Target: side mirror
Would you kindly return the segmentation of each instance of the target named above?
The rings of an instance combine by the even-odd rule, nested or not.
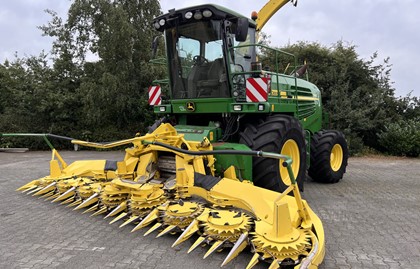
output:
[[[236,41],[241,42],[247,41],[246,40],[248,34],[249,22],[247,18],[238,18],[236,31],[235,36]]]
[[[153,60],[156,56],[157,51],[159,43],[159,40],[160,36],[157,36],[153,39],[151,47],[152,49],[152,58]]]

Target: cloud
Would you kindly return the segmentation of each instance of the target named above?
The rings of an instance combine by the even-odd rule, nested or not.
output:
[[[344,40],[357,46],[357,51],[362,58],[368,59],[374,52],[378,52],[382,59],[390,57],[393,65],[391,77],[397,90],[397,95],[404,95],[413,90],[415,95],[420,96],[420,90],[418,86],[420,81],[420,74],[417,64],[420,60],[420,55],[417,51],[417,46],[420,42],[420,36],[417,29],[420,24],[420,17],[416,14],[420,7],[420,2],[409,0],[394,1],[388,0],[374,0],[361,2],[357,0],[338,1],[334,0],[314,0],[310,1],[299,1],[298,8],[292,10],[288,8],[280,11],[267,26],[266,31],[271,34],[274,45],[302,40],[311,41],[317,41],[325,45],[329,45],[339,40]]]
[[[70,1],[59,1],[43,0],[33,1],[15,0],[13,1],[6,1],[2,4],[2,8],[0,12],[0,33],[2,37],[2,42],[0,42],[0,60],[3,61],[6,59],[13,59],[16,51],[19,56],[28,55],[37,55],[43,50],[50,51],[52,39],[46,37],[42,37],[42,32],[36,27],[48,23],[50,16],[43,11],[46,9],[52,9],[64,15],[70,5]]]
[[[418,13],[420,9],[420,1],[410,0],[371,0],[367,1],[353,0],[300,0],[296,8],[288,4],[276,13],[266,25],[263,31],[271,35],[272,46],[281,46],[289,42],[304,41],[315,41],[328,46],[340,40],[347,41],[357,46],[357,51],[360,56],[367,59],[376,51],[382,59],[390,56],[393,66],[391,76],[397,90],[397,95],[404,95],[413,89],[416,96],[420,96],[420,72],[417,64],[420,60],[420,54],[417,47],[420,42],[420,35],[418,31],[420,20]],[[21,0],[3,1],[0,13],[0,33],[3,39],[0,43],[0,63],[7,58],[11,59],[16,51],[20,56],[27,55],[38,55],[43,49],[49,52],[52,40],[47,37],[42,37],[42,32],[36,27],[47,23],[50,19],[49,15],[44,13],[45,8],[57,11],[61,16],[65,16],[72,1],[42,0],[33,1]],[[160,0],[161,6],[164,12],[172,8],[181,8],[211,2],[218,5],[224,6],[244,15],[250,15],[253,10],[257,11],[265,4],[266,0],[247,1],[209,0]]]

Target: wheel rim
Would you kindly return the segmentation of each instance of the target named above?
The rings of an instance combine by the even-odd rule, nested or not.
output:
[[[330,162],[331,168],[334,172],[338,171],[341,167],[343,160],[343,150],[340,144],[335,144],[332,149],[331,151],[330,158]]]
[[[295,140],[289,139],[284,144],[282,148],[281,153],[282,155],[286,155],[292,158],[293,161],[291,167],[295,178],[297,178],[299,170],[300,164],[300,151],[298,145]],[[288,173],[287,168],[282,165],[283,160],[280,160],[280,165],[279,163],[280,171],[280,175],[282,180],[286,185],[290,185],[291,183],[290,177]]]

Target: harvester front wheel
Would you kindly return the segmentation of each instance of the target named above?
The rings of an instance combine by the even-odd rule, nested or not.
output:
[[[349,154],[346,140],[341,132],[332,130],[322,130],[312,135],[311,148],[311,164],[307,174],[315,181],[325,183],[337,183],[343,176],[346,171],[346,168]]]
[[[291,116],[283,115],[273,115],[266,118],[266,120],[256,124],[248,124],[245,129],[241,134],[240,143],[247,145],[253,150],[278,153],[290,156],[293,160],[292,167],[293,172],[299,186],[302,190],[305,177],[306,165],[306,152],[304,132],[298,120]],[[282,161],[269,158],[253,158],[253,180],[255,185],[264,188],[276,191],[284,191],[291,182],[286,168],[281,165]]]

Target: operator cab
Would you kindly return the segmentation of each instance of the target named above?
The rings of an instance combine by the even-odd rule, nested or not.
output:
[[[170,89],[172,99],[228,98],[236,95],[240,91],[235,89],[245,87],[245,75],[234,75],[238,73],[249,73],[251,69],[251,63],[256,61],[255,47],[249,46],[239,47],[243,45],[255,44],[255,22],[248,19],[237,13],[215,5],[201,5],[181,10],[170,10],[167,14],[157,17],[153,23],[156,30],[163,32],[165,37],[169,72]]]

